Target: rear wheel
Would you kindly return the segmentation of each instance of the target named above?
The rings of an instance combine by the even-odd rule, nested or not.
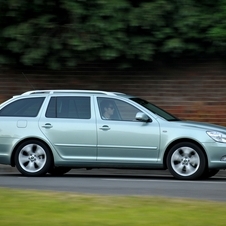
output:
[[[40,176],[45,175],[48,171],[52,163],[52,157],[49,149],[47,145],[46,146],[43,142],[36,140],[29,140],[20,144],[15,153],[15,163],[17,168],[23,175],[28,176]]]
[[[192,143],[188,142],[181,142],[172,147],[168,154],[167,159],[167,165],[170,172],[175,178],[180,179],[189,180],[193,179],[197,179],[202,176],[206,168],[206,159],[204,154],[202,150],[196,145]]]

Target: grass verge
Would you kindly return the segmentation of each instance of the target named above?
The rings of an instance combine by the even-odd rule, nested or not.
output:
[[[127,225],[132,226],[143,226],[158,225],[177,226],[181,225],[186,226],[191,226],[225,225],[226,203],[206,201],[199,201],[184,199],[176,199],[146,196],[108,196],[86,195],[75,193],[38,191],[22,190],[6,189],[0,188],[0,226],[7,226],[11,225],[22,226],[46,226],[44,225],[53,226],[76,226],[74,225],[83,226],[100,226],[104,225],[108,226],[123,226]]]

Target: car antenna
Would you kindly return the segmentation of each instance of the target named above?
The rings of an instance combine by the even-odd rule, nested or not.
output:
[[[32,88],[34,90],[35,90],[34,86],[33,86],[25,74],[22,72],[23,76],[24,76],[28,83]]]

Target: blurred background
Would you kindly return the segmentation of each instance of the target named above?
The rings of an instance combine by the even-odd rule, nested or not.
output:
[[[20,93],[35,89],[89,89],[124,92],[142,97],[165,109],[180,118],[185,119],[210,122],[226,126],[226,33],[226,0],[173,0],[169,1],[164,0],[50,0],[9,0],[0,2],[0,102]]]

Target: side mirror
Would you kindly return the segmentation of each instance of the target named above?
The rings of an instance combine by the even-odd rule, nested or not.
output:
[[[151,122],[152,121],[150,117],[144,113],[142,112],[138,112],[136,115],[136,120],[143,122]]]

